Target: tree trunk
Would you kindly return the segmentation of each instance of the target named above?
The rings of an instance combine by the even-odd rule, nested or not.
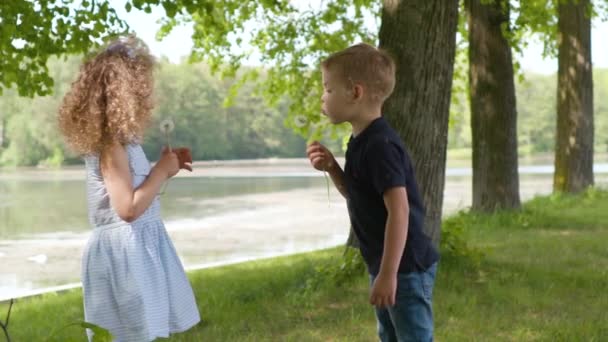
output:
[[[593,165],[593,150],[594,130],[593,107],[593,83],[591,53],[591,22],[588,10],[590,5],[589,0],[581,0],[575,3],[570,2],[558,4],[558,76],[557,99],[557,126],[555,160],[554,191],[573,193],[579,192],[594,184]]]
[[[397,67],[396,85],[392,95],[385,104],[383,110],[387,119],[400,135],[409,150],[426,210],[425,225],[424,231],[431,237],[435,245],[439,244],[440,235],[445,173],[449,109],[455,51],[455,45],[458,15],[458,0],[398,0],[395,9],[383,8],[379,39],[380,47],[392,54],[396,61]]]
[[[345,246],[355,248],[359,249],[360,247],[360,243],[354,231],[352,226],[350,226],[349,233]]]
[[[472,185],[473,197],[472,209],[477,211],[492,212],[499,209],[520,209],[518,166],[517,135],[517,119],[514,77],[511,48],[503,33],[504,25],[509,25],[509,0],[498,0],[482,5],[481,0],[467,0],[465,3],[467,12],[469,31],[469,72],[471,111],[473,179]]]

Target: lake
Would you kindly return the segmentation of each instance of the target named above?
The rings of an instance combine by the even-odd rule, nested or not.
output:
[[[313,250],[343,244],[348,234],[349,223],[345,204],[338,192],[331,187],[328,193],[323,173],[312,170],[305,159],[204,162],[195,163],[196,172],[183,174],[171,179],[165,192],[161,197],[163,218],[182,261],[187,269],[195,269],[241,261]],[[75,286],[79,280],[81,251],[90,233],[85,197],[84,173],[81,166],[57,170],[40,170],[36,169],[2,170],[0,174],[0,299],[24,295],[63,285]],[[447,169],[444,208],[444,215],[471,205],[471,170],[460,163]],[[531,163],[520,167],[520,186],[522,200],[551,192],[552,180],[552,166]],[[608,184],[608,164],[599,162],[596,166],[596,183],[601,186]]]

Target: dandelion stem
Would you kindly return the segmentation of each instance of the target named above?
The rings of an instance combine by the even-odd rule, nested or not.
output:
[[[328,206],[329,208],[330,206],[330,192],[329,181],[326,170],[324,168],[323,172],[326,183],[327,196]]]
[[[170,140],[170,135],[168,131],[169,130],[165,130],[166,142],[167,140],[167,146],[170,153],[172,150]],[[159,194],[160,195],[164,194],[169,182],[169,179],[167,179],[167,180],[163,185]]]

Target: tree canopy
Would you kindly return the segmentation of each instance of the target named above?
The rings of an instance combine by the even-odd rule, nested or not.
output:
[[[85,54],[94,46],[100,43],[102,38],[124,31],[127,27],[125,22],[119,18],[107,0],[84,0],[78,3],[71,0],[42,0],[38,1],[12,0],[0,2],[0,96],[4,88],[15,86],[21,96],[47,95],[53,90],[53,80],[48,73],[47,62],[50,57],[71,54]]]

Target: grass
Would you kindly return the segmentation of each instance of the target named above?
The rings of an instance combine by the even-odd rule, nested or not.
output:
[[[468,245],[485,253],[478,263],[445,253],[440,264],[434,296],[436,341],[608,341],[608,297],[605,293],[608,283],[608,192],[591,190],[579,196],[553,196],[534,199],[526,204],[520,213],[507,212],[491,215],[460,213],[448,219],[444,227],[461,227]],[[334,249],[193,272],[189,274],[196,293],[200,311],[205,321],[190,331],[173,336],[169,341],[376,341],[375,322],[371,308],[366,303],[368,288],[367,278],[362,274],[349,283],[336,287],[331,281],[320,285],[315,292],[305,285],[317,276],[319,266],[340,263],[343,248]],[[43,341],[54,328],[82,319],[81,291],[75,290],[61,294],[49,294],[29,300],[18,301],[14,306],[9,328],[14,341]],[[79,328],[71,327],[58,332],[56,341],[83,341],[85,333]],[[5,306],[0,306],[0,318],[5,311]]]
[[[486,252],[480,267],[474,272],[466,272],[457,264],[450,265],[450,261],[444,258],[436,289],[436,308],[438,340],[463,341],[608,341],[608,297],[603,293],[608,286],[608,250],[605,242],[608,237],[608,193],[595,190],[591,190],[581,196],[553,196],[535,199],[525,204],[521,213],[503,213],[492,215],[461,214],[449,219],[467,227],[470,243]]]

